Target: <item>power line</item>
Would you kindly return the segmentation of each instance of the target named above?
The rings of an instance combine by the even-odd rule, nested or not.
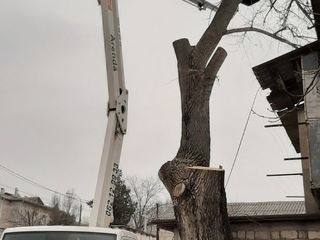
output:
[[[18,173],[8,168],[1,164],[0,165],[0,169],[1,169],[10,174],[18,178],[23,181],[35,186],[54,193],[62,196],[65,197],[73,198],[79,200],[84,203],[85,203],[89,200],[82,199],[80,198],[76,198],[71,196],[57,191],[40,184],[30,179],[25,177]]]
[[[231,176],[236,162],[237,160],[238,155],[242,144],[245,133],[247,129],[248,124],[252,114],[252,112],[256,99],[261,88],[260,86],[257,90],[252,103],[251,108],[248,115],[244,128],[242,133],[238,147],[235,155],[231,169],[227,179],[225,187],[227,187]]]
[[[49,200],[49,199],[42,196],[38,196],[32,193],[21,190],[18,186],[18,190],[19,194],[20,192],[25,194],[29,197],[41,197],[41,200],[46,203],[47,206],[50,206],[51,200]],[[15,187],[14,187],[1,183],[0,182],[0,186],[14,190],[17,188]],[[83,210],[84,211],[91,211],[91,209],[86,206],[86,203],[85,205],[84,203],[82,211]],[[73,200],[74,199],[79,200],[79,198],[75,198],[71,197]],[[82,201],[79,202],[83,203]],[[69,198],[70,198],[70,196],[68,196]]]

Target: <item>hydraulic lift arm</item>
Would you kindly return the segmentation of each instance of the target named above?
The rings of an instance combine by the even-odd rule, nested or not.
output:
[[[91,213],[89,225],[93,227],[108,227],[112,221],[113,217],[112,209],[115,189],[115,185],[119,169],[119,163],[122,145],[123,137],[126,132],[127,124],[127,114],[128,92],[125,87],[121,42],[117,0],[98,0],[101,7],[102,15],[104,38],[107,72],[109,100],[108,105],[108,121],[102,156],[99,169],[96,189],[94,197],[93,208]]]

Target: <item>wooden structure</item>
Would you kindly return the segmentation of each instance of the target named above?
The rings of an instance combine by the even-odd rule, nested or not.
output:
[[[292,143],[297,153],[301,153],[301,157],[306,208],[307,213],[318,213],[320,205],[320,109],[320,72],[319,63],[320,41],[317,41],[293,51],[267,62],[253,68],[256,77],[263,89],[270,89],[270,93],[267,99],[272,109],[276,112]]]

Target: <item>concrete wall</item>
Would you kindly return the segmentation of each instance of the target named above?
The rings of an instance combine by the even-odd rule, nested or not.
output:
[[[10,224],[8,224],[10,218],[10,211],[8,210],[10,207],[10,202],[7,201],[0,198],[0,228],[5,228],[10,227]]]
[[[19,201],[8,201],[0,198],[0,228],[4,228],[20,226],[35,225],[47,225],[50,220],[50,216],[51,212],[49,208],[43,207],[35,204]]]
[[[263,221],[249,218],[245,221],[231,221],[231,227],[232,235],[234,240],[320,240],[320,216],[319,219],[307,220],[293,220],[281,221],[273,220]],[[174,236],[172,232],[170,232],[160,229],[159,240],[172,240]]]
[[[156,237],[149,235],[147,235],[139,233],[134,233],[137,235],[138,239],[139,240],[156,240]]]
[[[160,240],[173,240],[174,236],[174,233],[172,232],[161,229],[160,228],[159,235]]]
[[[267,222],[235,223],[231,224],[232,234],[234,240],[285,240],[283,239],[290,240],[320,240],[320,221],[318,220],[316,221],[283,221],[279,222],[275,221],[271,222]]]

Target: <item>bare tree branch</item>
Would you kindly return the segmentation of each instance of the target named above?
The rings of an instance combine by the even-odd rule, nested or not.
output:
[[[270,13],[274,8],[275,4],[276,4],[277,0],[271,1],[273,0],[270,0],[270,7],[264,18],[263,23],[265,23],[267,19],[267,18]]]
[[[301,4],[298,0],[294,0],[294,1],[298,7],[308,20],[311,22],[312,26],[314,26],[314,22],[310,15],[311,14],[307,12],[307,11]]]
[[[149,178],[139,179],[135,177],[129,177],[127,181],[131,189],[131,197],[133,201],[137,203],[137,207],[135,212],[133,215],[133,219],[137,229],[142,229],[144,225],[145,216],[146,218],[150,214],[150,210],[154,207],[155,204],[158,199],[158,195],[162,190],[163,188],[159,180],[160,179]]]
[[[287,44],[294,48],[298,48],[300,46],[296,44],[291,42],[288,40],[279,36],[274,33],[271,33],[265,30],[259,28],[253,27],[242,27],[244,28],[239,28],[231,29],[227,30],[224,35],[226,35],[238,33],[245,32],[243,33],[252,32],[257,32],[275,39],[279,41]]]

